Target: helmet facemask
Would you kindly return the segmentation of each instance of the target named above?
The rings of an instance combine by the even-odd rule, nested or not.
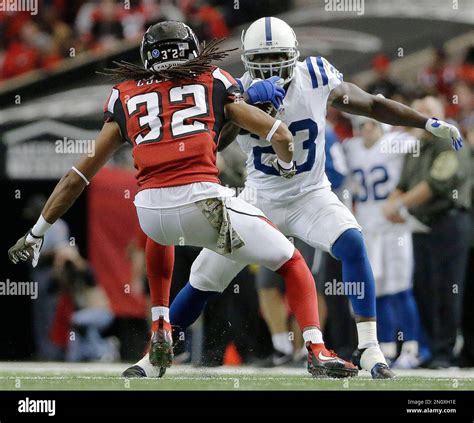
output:
[[[271,49],[264,49],[244,51],[241,57],[245,68],[253,79],[266,79],[274,76],[278,76],[284,80],[284,84],[290,82],[293,77],[295,67],[300,54],[296,48],[273,48]]]

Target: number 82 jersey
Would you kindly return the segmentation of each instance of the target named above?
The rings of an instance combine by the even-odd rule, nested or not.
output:
[[[325,131],[327,102],[330,92],[341,83],[343,78],[341,73],[322,57],[309,57],[302,61],[297,63],[292,80],[288,87],[282,107],[275,117],[286,123],[294,138],[294,159],[296,163],[297,173],[292,179],[282,179],[271,164],[276,155],[272,147],[267,141],[252,134],[239,135],[237,139],[240,146],[247,155],[247,181],[245,185],[258,190],[258,195],[273,200],[286,201],[312,190],[329,187],[330,183],[325,173]],[[238,81],[242,90],[246,90],[250,85],[252,81],[247,71]]]
[[[206,72],[191,80],[174,80],[164,81],[152,79],[135,81],[131,80],[115,85],[104,107],[104,121],[116,121],[120,127],[122,138],[133,146],[133,156],[139,190],[185,185],[197,182],[210,182],[219,183],[218,170],[215,163],[218,139],[224,120],[224,107],[227,102],[234,101],[235,96],[240,94],[239,87],[231,75],[215,66],[210,72]]]

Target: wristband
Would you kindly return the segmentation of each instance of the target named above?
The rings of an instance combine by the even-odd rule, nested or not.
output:
[[[293,162],[286,162],[279,158],[277,158],[279,165],[283,170],[291,170],[293,167]]]
[[[44,237],[37,237],[31,233],[31,230],[26,236],[25,241],[28,243],[33,244],[37,242],[39,240],[43,238]]]
[[[33,237],[43,237],[46,232],[52,225],[46,221],[42,215],[40,215],[39,219],[33,227],[30,232]]]
[[[83,173],[79,171],[76,167],[72,166],[72,170],[74,171],[83,179],[87,186],[88,185],[90,184],[90,183],[86,177],[85,177]]]

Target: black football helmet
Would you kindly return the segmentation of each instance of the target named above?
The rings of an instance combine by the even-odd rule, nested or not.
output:
[[[192,29],[187,25],[178,21],[163,21],[149,27],[143,37],[140,50],[141,57],[143,65],[146,69],[158,71],[181,64],[197,56],[199,52],[199,41]]]

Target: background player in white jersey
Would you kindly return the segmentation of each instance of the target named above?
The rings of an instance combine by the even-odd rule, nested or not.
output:
[[[277,110],[276,117],[287,124],[294,137],[295,147],[293,165],[275,162],[275,153],[265,140],[250,134],[239,135],[238,142],[248,156],[247,165],[248,177],[245,190],[256,190],[257,205],[278,227],[285,235],[297,237],[310,245],[327,251],[342,261],[344,282],[357,282],[363,288],[363,295],[349,295],[356,317],[359,342],[353,358],[355,364],[369,371],[374,378],[389,378],[393,376],[378,345],[376,323],[375,284],[360,227],[351,213],[330,190],[330,184],[324,172],[324,135],[327,104],[345,112],[363,115],[392,125],[424,128],[437,136],[451,139],[455,149],[462,147],[462,139],[456,127],[433,118],[429,118],[402,104],[369,94],[351,83],[343,82],[342,74],[322,57],[309,57],[300,62],[295,33],[283,20],[268,16],[252,23],[242,37],[243,49],[242,59],[247,71],[239,81],[246,100],[252,104],[272,102]],[[170,310],[171,324],[185,328],[196,320],[210,296],[225,289],[243,265],[204,249],[192,266],[190,281],[175,299]],[[282,166],[297,172],[291,180],[283,180],[278,176]],[[220,143],[234,140],[230,129],[221,139]],[[235,127],[234,136],[239,132]]]
[[[407,224],[398,224],[390,222],[385,218],[382,210],[384,202],[395,189],[400,178],[405,153],[414,154],[416,150],[416,140],[406,132],[398,131],[391,132],[377,121],[365,118],[354,119],[358,136],[346,141],[344,146],[351,175],[351,187],[354,195],[356,219],[363,228],[369,259],[375,277],[377,298],[376,303],[378,327],[377,332],[381,348],[387,359],[394,360],[397,355],[397,341],[403,341],[401,354],[392,367],[415,367],[419,364],[418,357],[417,331],[419,319],[416,305],[412,290],[413,264],[413,249],[410,229]]]

